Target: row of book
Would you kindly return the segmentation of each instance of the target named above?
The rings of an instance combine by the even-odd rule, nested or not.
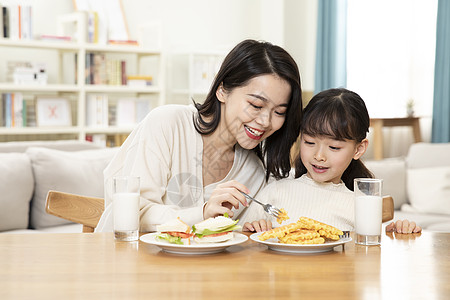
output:
[[[101,147],[116,147],[121,146],[128,136],[128,134],[115,134],[111,135],[101,134],[88,134],[85,136],[85,140],[97,145]]]
[[[10,128],[23,127],[27,126],[27,107],[26,102],[23,98],[22,93],[1,93],[0,118],[0,126]]]
[[[86,126],[90,127],[103,128],[110,126],[128,127],[133,126],[142,121],[152,108],[150,99],[140,98],[121,98],[110,102],[107,94],[88,94],[86,101]],[[32,127],[36,126],[36,109],[33,101],[26,101],[21,93],[2,93],[0,107],[0,127],[14,128],[27,127]]]
[[[108,95],[104,94],[88,94],[86,101],[86,125],[90,127],[127,126],[133,126],[142,121],[151,109],[150,100],[143,98],[121,98],[113,103],[109,103]]]
[[[1,37],[5,38],[18,39],[33,39],[32,24],[32,7],[30,1],[21,0],[19,5],[19,1],[5,1],[5,3],[0,3],[0,8],[1,12],[0,17],[0,24],[2,27],[2,32]]]
[[[85,60],[85,84],[102,85],[127,85],[126,66],[126,61],[122,60],[112,59],[106,58],[105,53],[86,53]],[[76,53],[75,58],[76,63],[78,58],[78,57]]]

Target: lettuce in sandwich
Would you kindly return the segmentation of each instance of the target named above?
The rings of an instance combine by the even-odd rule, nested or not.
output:
[[[158,233],[156,236],[157,239],[163,240],[173,244],[188,245],[190,244],[190,237],[194,236],[191,232],[191,228],[178,217],[178,218],[157,226],[156,227]]]
[[[198,243],[204,243],[223,242],[231,239],[235,236],[232,231],[242,228],[237,224],[239,220],[233,220],[225,216],[219,216],[214,218],[210,218],[194,225],[192,227],[194,234],[194,241]]]

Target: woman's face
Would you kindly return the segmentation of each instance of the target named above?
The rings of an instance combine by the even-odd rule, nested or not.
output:
[[[272,74],[269,75],[262,75],[251,79],[246,86],[237,87],[228,93],[220,87],[215,94],[222,103],[222,113],[219,127],[220,135],[226,142],[234,145],[237,142],[243,149],[253,149],[262,141],[281,128],[285,120],[287,108],[291,93],[291,88],[288,82]]]

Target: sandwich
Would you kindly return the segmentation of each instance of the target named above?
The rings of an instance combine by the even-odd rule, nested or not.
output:
[[[163,224],[155,226],[158,232],[156,238],[166,241],[173,244],[186,245],[190,245],[190,237],[194,236],[191,232],[191,227],[184,223],[179,217]]]
[[[242,226],[236,225],[239,220],[233,220],[225,216],[219,216],[214,218],[210,218],[194,225],[193,226],[194,237],[194,241],[198,243],[211,243],[228,241],[234,237],[233,230],[240,229]]]

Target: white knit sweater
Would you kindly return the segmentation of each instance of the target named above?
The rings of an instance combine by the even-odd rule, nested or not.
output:
[[[257,199],[264,203],[269,203],[279,208],[284,208],[287,212],[290,219],[280,224],[283,225],[297,221],[302,215],[325,223],[336,227],[342,230],[353,230],[354,224],[354,193],[348,189],[343,182],[338,184],[328,183],[323,184],[315,182],[305,174],[297,179],[288,178],[273,182],[260,192]],[[250,208],[241,216],[239,224],[264,219],[271,220],[274,227],[280,226],[274,218],[265,213],[262,207],[256,203],[251,203]]]

